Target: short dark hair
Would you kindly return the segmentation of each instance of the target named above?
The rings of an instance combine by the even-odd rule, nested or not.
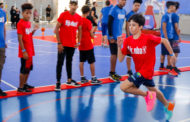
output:
[[[108,0],[106,0],[105,4],[107,5],[105,6],[109,6],[110,5],[110,1]]]
[[[145,19],[143,15],[141,14],[135,14],[131,16],[128,21],[129,22],[132,20],[137,23],[140,25],[138,26],[144,26],[145,23]]]
[[[33,5],[29,3],[24,3],[23,5],[22,3],[21,9],[22,7],[22,12],[26,11],[24,10],[29,10],[33,9]]]
[[[133,3],[134,5],[134,3],[138,3],[142,4],[142,0],[134,0]]]
[[[86,5],[84,5],[81,10],[82,12],[82,14],[86,14],[86,13],[90,12],[90,7]]]
[[[73,4],[78,5],[78,0],[70,0],[70,4]]]
[[[176,6],[176,10],[179,9],[180,3],[179,2],[175,2]]]
[[[97,2],[93,2],[93,5],[97,4],[95,3]]]
[[[176,6],[175,2],[173,1],[167,1],[166,6],[168,8],[171,6]]]
[[[3,2],[0,2],[0,6],[3,5]]]

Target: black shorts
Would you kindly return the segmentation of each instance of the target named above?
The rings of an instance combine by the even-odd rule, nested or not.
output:
[[[89,64],[91,64],[95,62],[95,60],[94,49],[90,49],[92,50],[80,51],[80,62],[83,62],[88,61]]]
[[[155,87],[154,81],[153,80],[145,79],[142,75],[138,75],[141,73],[136,73],[134,74],[128,78],[129,81],[134,83],[134,84],[138,89],[142,84],[148,87]]]
[[[178,40],[174,40],[172,46],[172,50],[173,48],[174,53],[180,53],[179,41]]]
[[[169,55],[169,53],[165,46],[162,44],[161,45],[161,54],[164,55]],[[174,39],[173,41],[173,39],[169,39],[170,46],[172,47]]]
[[[32,62],[33,58],[31,57],[30,56],[28,60],[26,60],[22,58],[21,59],[21,64],[20,73],[25,74],[29,74],[30,71],[33,70],[33,60]]]
[[[110,43],[110,39],[109,42],[109,46],[111,54],[112,55],[117,55],[118,49],[117,43]]]

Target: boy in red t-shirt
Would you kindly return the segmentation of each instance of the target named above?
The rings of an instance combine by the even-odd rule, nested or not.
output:
[[[61,75],[64,59],[66,56],[66,65],[67,77],[68,79],[66,84],[68,85],[79,86],[81,85],[76,82],[76,81],[72,79],[72,59],[76,48],[79,46],[81,38],[81,29],[82,31],[81,22],[81,16],[76,13],[76,9],[78,8],[78,2],[75,0],[71,0],[70,3],[69,8],[70,6],[70,10],[62,13],[58,19],[58,22],[55,29],[56,36],[58,43],[58,57],[56,71],[56,75],[57,81],[55,89],[56,91],[60,91],[61,89]],[[78,43],[76,43],[76,32],[78,29]]]
[[[172,113],[174,107],[174,103],[168,102],[165,98],[161,91],[156,88],[152,78],[153,78],[154,68],[156,59],[155,52],[155,48],[158,44],[162,43],[166,48],[171,55],[171,64],[175,64],[176,58],[170,45],[167,39],[162,38],[151,35],[148,35],[142,34],[141,29],[143,28],[145,21],[144,17],[140,14],[137,14],[132,16],[129,20],[129,28],[132,35],[133,36],[127,37],[123,43],[123,47],[121,48],[122,43],[122,39],[121,38],[118,42],[118,57],[120,62],[122,62],[127,54],[131,55],[133,59],[135,65],[136,73],[132,75],[125,81],[121,84],[121,90],[125,92],[137,95],[143,96],[145,99],[147,106],[147,111],[151,111],[153,109],[156,98],[157,97],[164,105],[166,113],[167,119],[171,119]],[[146,86],[149,91],[145,92],[139,89],[139,88],[142,84]]]
[[[21,6],[22,8],[22,13],[23,19],[20,20],[17,26],[17,30],[19,45],[19,55],[18,53],[19,58],[21,58],[20,78],[20,84],[18,90],[18,92],[31,92],[30,88],[35,88],[32,86],[27,84],[27,80],[30,72],[33,68],[33,56],[35,55],[33,41],[32,36],[37,29],[39,28],[38,25],[35,25],[33,32],[31,29],[31,24],[30,19],[32,14],[32,10],[33,6],[29,3],[26,3]]]
[[[81,77],[81,83],[87,83],[88,81],[84,75],[84,62],[87,61],[90,65],[91,74],[92,78],[91,83],[94,84],[99,84],[102,82],[98,80],[97,79],[95,75],[95,67],[94,63],[95,61],[94,50],[93,45],[91,39],[92,38],[94,37],[94,33],[92,28],[92,24],[91,24],[90,20],[87,19],[87,15],[88,16],[90,12],[90,8],[87,6],[83,6],[82,9],[82,35],[81,42],[79,47],[80,55],[80,65],[79,65]]]

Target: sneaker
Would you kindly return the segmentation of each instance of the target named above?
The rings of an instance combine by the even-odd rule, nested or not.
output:
[[[170,101],[167,107],[164,107],[165,114],[166,116],[166,120],[168,120],[168,122],[171,118],[173,114],[173,110],[175,106],[175,103],[172,103]]]
[[[25,83],[24,88],[29,89],[33,89],[35,87],[27,84],[26,85]]]
[[[17,91],[20,92],[33,92],[31,90],[23,88],[18,88]]]
[[[172,66],[168,66],[167,64],[166,68],[168,71],[172,70]]]
[[[127,74],[130,76],[133,75],[132,70],[128,70]]]
[[[87,77],[81,77],[81,84],[87,83],[89,81],[85,78]]]
[[[169,74],[174,76],[178,76],[178,73],[173,69],[169,71]]]
[[[55,91],[61,91],[61,83],[56,83]]]
[[[176,67],[172,68],[178,73],[182,72]]]
[[[102,82],[103,81],[99,81],[95,76],[93,79],[92,77],[91,84],[101,84]]]
[[[159,70],[162,71],[166,71],[168,70],[164,67],[159,67]]]
[[[150,112],[154,107],[156,99],[156,92],[147,91],[147,96],[143,97],[145,98],[146,105],[147,107],[147,111]]]
[[[80,86],[80,84],[78,84],[75,80],[71,80],[71,82],[68,82],[67,80],[66,84],[72,86]]]
[[[0,88],[0,96],[6,96],[8,94],[4,92],[3,92]]]
[[[111,80],[115,81],[116,82],[120,82],[119,78],[114,74],[109,73],[111,74],[109,75]]]

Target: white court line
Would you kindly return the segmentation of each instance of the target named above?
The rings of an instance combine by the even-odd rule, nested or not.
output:
[[[16,89],[18,88],[14,86],[7,82],[3,80],[0,81],[7,85],[15,89]]]
[[[190,118],[187,119],[179,121],[180,122],[190,122]]]

